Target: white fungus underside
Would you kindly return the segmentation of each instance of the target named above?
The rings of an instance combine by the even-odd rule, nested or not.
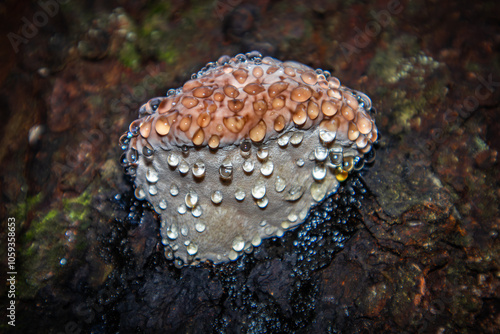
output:
[[[314,156],[314,148],[322,146],[319,140],[319,128],[314,131],[297,131],[304,135],[302,142],[297,145],[289,144],[282,148],[275,142],[279,139],[271,139],[262,147],[267,149],[269,154],[267,160],[273,163],[274,168],[271,176],[263,176],[260,170],[264,161],[258,160],[256,147],[253,146],[249,157],[244,159],[239,148],[230,146],[214,151],[206,149],[191,150],[183,155],[180,150],[175,152],[190,166],[189,173],[181,174],[178,167],[174,169],[168,165],[167,158],[171,151],[155,152],[153,161],[147,161],[141,154],[137,169],[136,185],[154,185],[157,189],[157,195],[151,195],[148,188],[144,188],[147,200],[161,216],[161,234],[163,243],[172,249],[176,257],[187,263],[199,260],[210,260],[216,263],[233,260],[243,252],[259,245],[261,239],[277,236],[281,237],[285,230],[293,228],[303,222],[311,206],[337,190],[338,182],[329,167],[325,167],[327,172],[325,178],[320,181],[315,181],[311,173],[317,162],[309,158]],[[198,204],[202,210],[201,216],[193,217],[192,209],[185,207],[185,195],[192,190],[199,196]],[[265,184],[268,203],[264,208],[260,208],[250,190],[257,184]],[[231,182],[222,182],[217,166],[221,166],[226,159],[233,162],[233,174]],[[202,179],[193,176],[192,167],[197,161],[203,161],[207,169]],[[147,170],[151,168],[162,177],[154,184],[147,181],[146,176]],[[287,200],[292,189],[302,189],[303,195],[297,200]],[[224,195],[221,204],[214,204],[211,199],[213,192],[218,190]],[[254,162],[253,172],[245,173],[242,166],[246,159]],[[276,189],[276,183],[279,178],[287,185],[280,193]],[[245,191],[245,198],[241,201],[236,200],[235,195],[238,191]],[[177,196],[172,196],[170,191],[173,185],[179,189]],[[167,201],[167,209],[160,208],[160,201]],[[186,213],[179,214],[179,207],[186,208]],[[168,236],[174,234],[177,229],[177,238],[173,239]],[[297,162],[301,159],[305,162],[300,168]],[[192,253],[196,249],[194,256],[188,254],[188,246]],[[196,230],[204,226],[203,233]],[[245,246],[240,247],[242,239]],[[349,151],[344,150],[344,157]]]

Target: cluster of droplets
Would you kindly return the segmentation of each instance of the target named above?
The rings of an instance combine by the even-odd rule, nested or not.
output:
[[[307,189],[315,202],[320,202],[330,193],[336,191],[337,181],[345,181],[351,171],[363,168],[364,163],[374,160],[374,152],[370,146],[377,137],[377,130],[369,114],[372,102],[366,95],[346,88],[327,71],[319,69],[313,70],[300,63],[279,61],[253,52],[232,57],[224,56],[216,62],[209,63],[197,73],[181,88],[168,90],[166,98],[153,98],[139,109],[140,118],[131,124],[128,132],[120,138],[120,146],[125,152],[120,159],[126,174],[136,177],[139,167],[140,181],[136,181],[135,195],[138,200],[148,199],[159,214],[172,210],[181,217],[200,218],[205,210],[200,204],[207,196],[214,206],[220,205],[226,196],[234,197],[237,203],[253,203],[262,210],[269,206],[269,194],[289,203],[298,201]],[[283,235],[284,231],[296,226],[305,219],[311,202],[306,205],[294,208],[285,221],[269,223],[264,218],[258,222],[261,235],[251,240],[245,240],[239,236],[234,237],[228,259],[234,260],[244,251],[249,251],[260,244],[263,238]],[[181,243],[192,260],[200,254],[198,245],[189,237],[184,218],[178,218],[179,222],[168,224],[162,220],[162,230],[167,258],[173,258]],[[210,178],[212,189],[210,195],[197,189],[207,174],[207,167],[213,168],[212,159],[186,159],[191,154],[197,155],[193,148],[208,150],[213,153],[230,145],[239,148],[244,163],[233,160],[229,154],[224,161],[217,159],[217,180]],[[293,180],[295,176],[276,171],[276,161],[269,158],[268,146],[276,144],[276,148],[301,147],[292,162],[300,175],[310,174],[305,178],[315,181],[308,184],[300,184]],[[217,188],[217,182],[229,184],[240,167],[245,177],[257,170],[260,177],[249,186],[235,187],[228,194]],[[197,182],[181,190],[182,179],[189,175]],[[193,227],[201,234],[207,227],[201,219]],[[175,206],[160,189],[165,189],[165,182],[170,182],[169,194]],[[175,171],[182,177],[178,180],[162,175]],[[226,117],[222,123],[219,114],[225,115],[232,111],[236,116]],[[249,159],[253,147],[257,148],[256,159]],[[307,136],[307,144],[300,145]],[[235,86],[227,85],[229,79]],[[264,117],[273,117],[264,122]],[[249,123],[244,131],[245,122]],[[333,181],[329,172],[334,175]]]

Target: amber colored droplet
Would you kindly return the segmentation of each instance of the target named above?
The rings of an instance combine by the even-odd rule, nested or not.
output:
[[[272,74],[276,72],[279,68],[277,67],[271,67],[265,72],[268,74]]]
[[[287,74],[289,76],[293,77],[295,76],[295,72],[293,68],[289,67],[285,67],[284,70],[285,74]]]
[[[285,98],[283,96],[279,96],[275,98],[274,98],[271,104],[272,104],[273,109],[278,110],[279,110],[284,107],[285,103]]]
[[[337,89],[330,89],[327,91],[327,95],[330,97],[334,98],[338,100],[340,100],[342,96],[339,90]]]
[[[155,129],[158,134],[162,136],[166,135],[169,133],[170,129],[170,125],[168,121],[168,117],[163,115],[159,117],[158,117],[155,124]]]
[[[341,110],[342,115],[346,120],[351,121],[354,119],[355,115],[354,111],[348,105],[344,105]]]
[[[226,95],[231,98],[235,98],[238,97],[239,93],[238,89],[235,87],[231,85],[227,85],[225,86],[224,86],[223,90]]]
[[[270,85],[270,87],[268,89],[268,93],[271,98],[273,98],[280,94],[282,92],[287,89],[288,85],[288,83],[281,82],[277,82]]]
[[[219,92],[218,92],[214,94],[214,100],[218,102],[219,102],[223,101],[225,96],[223,96],[225,95]]]
[[[212,95],[213,89],[209,87],[203,86],[201,87],[195,88],[193,91],[193,96],[200,98],[203,98],[208,97]]]
[[[307,109],[305,104],[299,104],[296,109],[294,115],[293,113],[292,119],[295,124],[299,126],[304,124],[306,122],[307,118]]]
[[[217,110],[217,106],[214,104],[210,104],[208,108],[208,111],[211,113],[215,112]]]
[[[336,179],[340,182],[344,181],[346,180],[348,176],[348,172],[343,170],[341,169],[343,168],[338,167],[338,168],[334,170],[334,172]]]
[[[349,122],[348,131],[348,136],[349,140],[354,141],[359,137],[360,133],[355,123],[351,122]]]
[[[226,127],[230,132],[237,133],[241,131],[245,124],[245,122],[244,118],[237,116],[234,116],[230,117],[224,117],[223,122]]]
[[[158,112],[159,114],[163,114],[167,112],[172,108],[172,104],[173,100],[169,98],[164,98],[166,99],[163,99],[158,108]]]
[[[313,120],[317,118],[319,114],[319,107],[317,103],[311,100],[310,100],[308,104],[307,111],[309,118]]]
[[[142,124],[140,128],[140,133],[142,137],[147,138],[149,137],[151,130],[152,121],[150,120],[147,121],[143,123]]]
[[[243,89],[247,94],[252,95],[256,95],[260,93],[265,90],[263,86],[259,84],[255,83],[253,83],[246,85]]]
[[[312,95],[312,92],[310,88],[305,86],[299,86],[292,90],[290,97],[293,101],[298,102],[304,102],[308,100]]]
[[[305,84],[313,85],[317,83],[317,76],[314,72],[310,71],[308,71],[301,74],[301,78]]]
[[[188,80],[183,86],[183,92],[188,92],[194,89],[195,88],[202,86],[202,83],[196,80]]]
[[[318,89],[317,90],[313,90],[313,93],[312,98],[317,99],[315,100],[320,100],[322,98],[323,94],[322,90]]]
[[[246,70],[242,69],[238,69],[233,72],[232,73],[236,80],[241,84],[243,84],[246,80],[248,76],[248,72]]]
[[[365,148],[368,143],[368,141],[365,135],[361,134],[360,134],[356,141],[356,144],[359,150],[360,149]]]
[[[188,96],[187,96],[183,98],[181,102],[186,108],[190,109],[196,106],[199,102],[196,98]]]
[[[233,100],[229,100],[228,103],[228,108],[232,111],[236,113],[242,110],[244,106],[244,102],[240,100],[235,99]]]
[[[344,92],[344,96],[347,104],[354,110],[357,110],[358,108],[359,104],[355,97],[352,95],[346,92]]]
[[[263,140],[265,137],[267,129],[266,123],[262,120],[260,120],[258,124],[253,128],[250,130],[249,135],[250,139],[255,142],[259,142]]]
[[[178,126],[181,131],[185,132],[189,129],[191,125],[192,119],[191,115],[187,115],[189,116],[184,116],[181,120]]]
[[[179,114],[178,110],[174,109],[175,110],[170,110],[172,111],[164,116],[167,117],[168,125],[169,123],[172,127],[177,120],[178,114]]]
[[[260,78],[264,73],[261,67],[255,67],[252,72],[253,74],[256,78]]]
[[[369,144],[367,146],[359,150],[361,153],[365,154],[369,152],[371,150],[372,146],[369,142]]]
[[[339,79],[333,76],[332,76],[327,80],[329,81],[329,85],[331,88],[338,89],[340,87],[340,83]]]
[[[210,124],[211,118],[210,114],[206,112],[202,112],[198,117],[197,120],[197,124],[201,127],[203,128],[208,126]]]
[[[274,127],[275,131],[279,132],[283,130],[286,124],[286,122],[285,118],[281,115],[280,115],[275,119],[274,123]]]
[[[322,111],[325,116],[332,116],[336,114],[337,112],[337,106],[331,101],[323,101],[321,108]]]
[[[268,109],[267,104],[264,100],[259,100],[254,102],[253,103],[253,107],[256,114],[260,116],[264,115]]]
[[[224,130],[224,126],[222,124],[218,124],[216,127],[216,131],[220,133],[222,133]]]
[[[129,131],[135,133],[137,132],[140,127],[140,126],[142,123],[142,119],[140,119],[133,121],[129,126]]]
[[[340,121],[338,117],[334,117],[336,118],[325,120],[323,120],[320,124],[320,128],[324,129],[331,132],[335,132],[337,131],[340,124]]]
[[[319,86],[324,89],[328,89],[329,86],[327,81],[323,80],[320,80],[318,83]]]
[[[205,136],[203,129],[199,128],[194,134],[192,140],[193,144],[198,146],[202,144],[204,140]]]
[[[212,135],[209,140],[208,142],[208,146],[213,149],[218,148],[220,141],[220,140],[219,136],[215,135]]]
[[[367,134],[371,132],[372,128],[372,124],[371,120],[366,117],[362,112],[359,112],[357,115],[357,119],[356,124],[359,130],[362,134]]]

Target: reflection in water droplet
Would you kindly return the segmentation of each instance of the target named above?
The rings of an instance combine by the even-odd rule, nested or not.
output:
[[[213,192],[211,196],[211,199],[214,204],[218,204],[222,202],[223,198],[223,195],[221,191],[217,190]]]
[[[245,245],[245,243],[242,237],[240,235],[233,240],[232,247],[234,250],[234,251],[238,252],[242,251]]]
[[[246,196],[244,191],[240,189],[235,192],[235,196],[236,200],[240,201],[244,200],[245,196]]]
[[[186,249],[188,254],[193,256],[194,255],[198,252],[198,247],[195,243],[191,242],[187,247]]]
[[[203,177],[205,174],[205,163],[201,161],[199,161],[195,163],[192,170],[194,176],[197,177]]]
[[[274,167],[274,165],[272,161],[267,161],[263,164],[262,165],[260,170],[262,175],[267,176],[271,175],[273,171]]]
[[[172,184],[170,190],[170,194],[173,196],[177,196],[179,193],[179,188],[176,186],[178,185]]]
[[[177,167],[179,163],[179,159],[178,155],[174,153],[170,153],[167,158],[167,163],[172,167]]]
[[[205,224],[201,222],[197,222],[195,225],[195,228],[197,232],[201,233],[205,231],[206,227],[206,225]]]

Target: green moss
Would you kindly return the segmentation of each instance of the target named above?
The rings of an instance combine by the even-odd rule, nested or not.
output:
[[[134,70],[138,69],[140,64],[141,58],[134,44],[130,42],[126,42],[120,50],[119,53],[119,59],[121,63],[125,66],[130,68]]]
[[[420,50],[417,39],[413,36],[404,35],[388,44],[389,46],[385,49],[378,49],[371,63],[368,71],[370,75],[374,76],[381,79],[387,83],[392,84],[396,83],[405,78],[411,78],[411,80],[420,84],[423,89],[426,83],[426,77],[440,66],[440,63],[428,56]]]
[[[59,203],[54,204],[47,212],[38,211],[28,227],[20,237],[19,257],[21,269],[19,294],[20,298],[31,298],[53,278],[57,278],[62,269],[59,260],[67,255],[67,238],[64,232],[75,222],[81,232],[85,231],[90,223],[90,208],[92,201],[91,192],[87,190],[76,198],[64,199]],[[87,247],[84,233],[76,233],[77,238],[75,248],[79,251],[84,251]],[[41,198],[37,197],[28,204],[30,211],[37,212],[34,203],[39,203]]]
[[[14,211],[10,216],[15,217],[17,221],[25,221],[27,213],[27,212],[33,208],[41,202],[43,198],[43,192],[42,194],[41,192],[36,195],[32,197],[27,197],[26,202],[20,203]]]
[[[213,4],[202,1],[192,1],[189,6],[180,9],[178,15],[179,19],[169,20],[171,13],[171,6],[168,4],[156,4],[151,7],[138,30],[138,39],[140,52],[144,57],[151,56],[163,61],[169,65],[173,65],[184,60],[180,55],[189,54],[188,49],[195,49],[201,52],[206,48],[203,42],[207,40],[205,33],[200,27],[202,25],[208,29],[212,23],[214,25],[217,23],[210,19],[214,17],[214,11]],[[198,41],[197,45],[188,41]],[[186,36],[189,36],[187,43]]]
[[[87,217],[90,211],[91,199],[90,191],[88,189],[78,197],[75,198],[65,199],[62,200],[63,208],[66,216],[72,221],[80,221],[81,224]]]
[[[62,242],[64,238],[65,225],[61,224],[62,220],[61,214],[57,209],[52,209],[44,215],[39,216],[32,220],[28,230],[20,238],[22,247],[19,248],[19,257],[21,266],[20,293],[20,297],[32,298],[39,289],[46,285],[47,280],[56,272],[60,258],[64,256],[64,248]]]

